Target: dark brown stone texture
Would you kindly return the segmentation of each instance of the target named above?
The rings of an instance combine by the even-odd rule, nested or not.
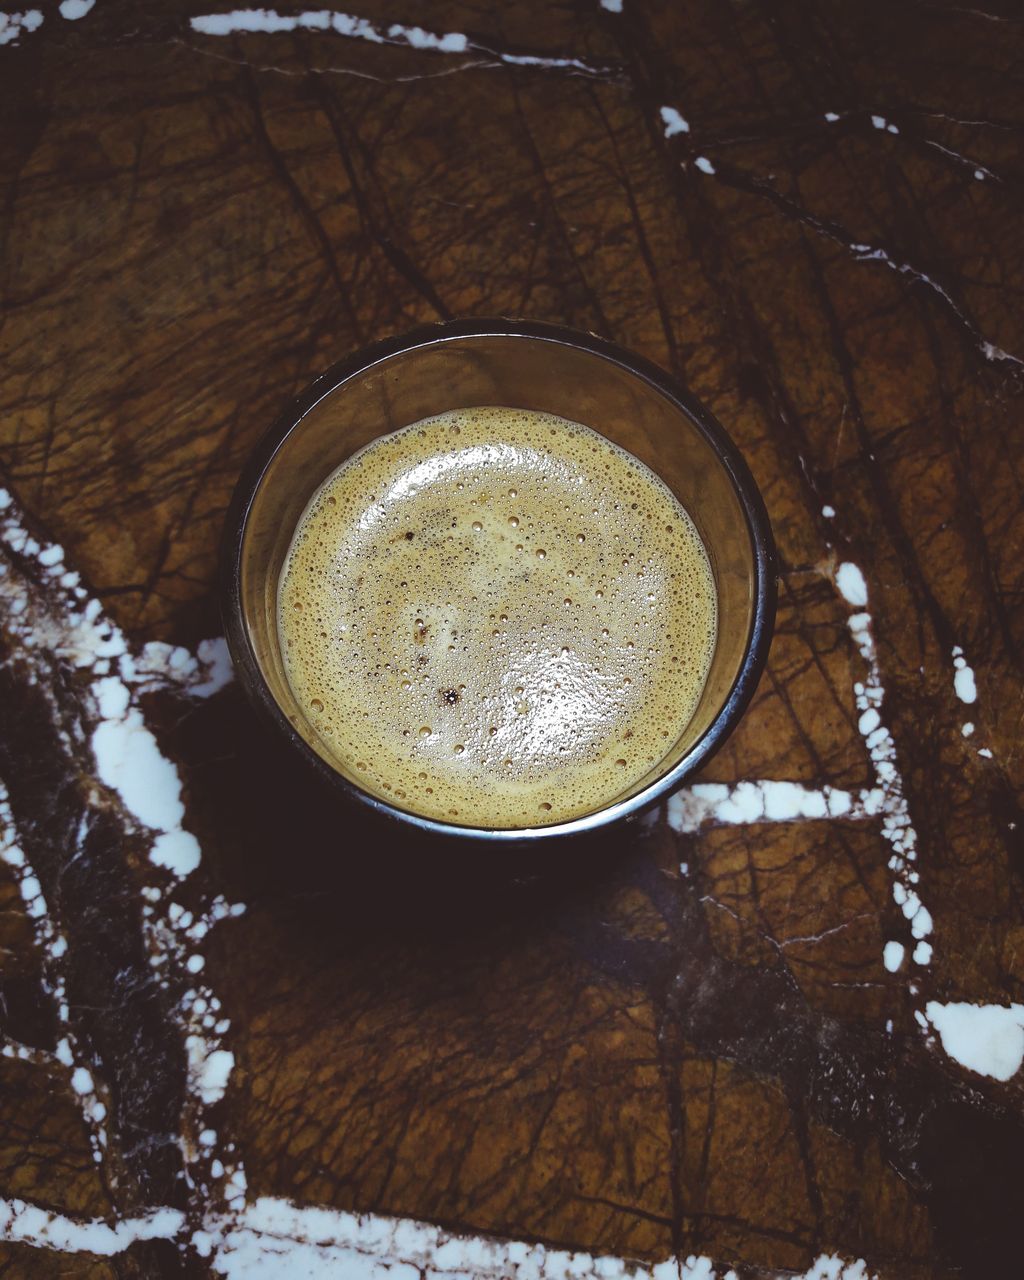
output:
[[[175,893],[186,907],[216,892],[248,908],[205,939],[203,979],[222,1001],[235,1068],[210,1120],[258,1196],[414,1219],[462,1232],[655,1263],[701,1254],[744,1280],[806,1271],[822,1253],[864,1262],[884,1280],[1017,1275],[1024,1204],[1024,1071],[1002,1082],[959,1064],[917,1017],[929,1002],[1024,1003],[1022,698],[1024,482],[1024,22],[1011,0],[983,9],[922,0],[625,0],[618,14],[595,1],[357,0],[382,40],[311,30],[211,36],[189,26],[202,2],[102,0],[75,22],[47,0],[43,24],[0,47],[0,477],[37,539],[54,541],[137,653],[150,640],[186,647],[219,634],[216,552],[227,501],[248,450],[289,399],[328,364],[370,341],[437,318],[511,314],[561,322],[608,336],[664,365],[721,419],[748,459],[772,516],[782,565],[777,633],[756,701],[699,783],[771,779],[859,794],[879,785],[854,698],[867,673],[834,572],[845,561],[862,569],[905,805],[917,836],[917,890],[934,920],[931,963],[912,962],[915,941],[894,897],[884,816],[719,823],[679,832],[665,815],[612,832],[589,852],[535,867],[419,854],[330,806],[270,742],[234,684],[202,701],[168,688],[141,695],[148,724],[184,782],[185,826],[202,844],[202,865]],[[153,880],[146,835],[96,777],[88,680],[44,628],[29,653],[15,612],[0,667],[0,767],[18,834],[68,948],[68,1025],[107,1105],[108,1148],[98,1163],[65,1065],[43,957],[12,868],[0,865],[0,1013],[12,1056],[0,1059],[0,1197],[108,1224],[161,1205],[183,1209],[192,1228],[223,1205],[223,1185],[184,1161],[197,1137],[175,1004],[187,982],[151,970],[139,889]],[[215,1275],[185,1235],[103,1256],[0,1243],[0,1274],[13,1277]],[[6,582],[55,610],[53,580],[5,544]],[[463,51],[412,48],[391,26],[468,34]],[[965,706],[954,691],[954,645],[976,674],[977,701]],[[660,108],[674,107],[690,127],[667,138]],[[899,971],[882,965],[887,940],[907,947]]]

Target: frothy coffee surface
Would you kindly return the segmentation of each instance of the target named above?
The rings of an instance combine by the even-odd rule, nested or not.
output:
[[[583,425],[545,414],[497,406],[447,412],[376,440],[333,473],[317,492],[296,529],[279,592],[279,625],[289,683],[328,751],[363,788],[409,811],[460,825],[521,829],[563,821],[605,807],[659,762],[689,724],[707,677],[716,637],[717,596],[708,555],[689,516],[665,484],[638,460]]]

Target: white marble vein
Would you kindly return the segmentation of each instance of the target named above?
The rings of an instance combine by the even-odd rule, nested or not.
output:
[[[96,1219],[77,1219],[62,1215],[18,1199],[0,1200],[0,1240],[18,1242],[65,1253],[84,1253],[105,1257],[116,1256],[138,1241],[158,1239],[174,1239],[184,1227],[184,1215],[178,1209],[160,1208],[142,1216],[122,1219],[114,1224]]]
[[[66,569],[62,547],[33,538],[8,492],[0,489],[0,543],[12,556],[0,562],[0,601],[6,632],[20,645],[12,660],[22,678],[39,689],[70,752],[90,748],[98,777],[119,798],[125,826],[148,836],[150,861],[156,869],[156,883],[143,886],[142,920],[150,962],[159,980],[168,984],[172,975],[188,984],[176,1013],[188,1059],[188,1105],[195,1128],[202,1128],[206,1109],[224,1097],[235,1058],[223,1041],[231,1025],[212,990],[196,981],[206,964],[199,945],[217,922],[242,913],[245,907],[213,896],[197,918],[173,899],[174,890],[200,866],[201,852],[195,836],[182,827],[185,816],[180,775],[146,723],[141,696],[160,687],[204,698],[222,687],[231,674],[223,640],[202,642],[196,657],[179,647],[150,643],[133,656],[123,633],[81,585],[78,573]],[[80,671],[86,680],[91,730],[81,743],[71,741],[50,687],[49,655],[56,655]],[[61,1019],[69,1027],[65,1040],[67,1065],[72,1068],[71,1085],[94,1124],[96,1154],[106,1143],[102,1103],[96,1096],[89,1068],[76,1059],[62,980],[55,992]],[[39,923],[43,948],[67,948],[62,938],[51,943],[45,934],[50,918],[45,904],[25,908]],[[244,1189],[244,1174],[236,1161],[221,1160],[224,1186]],[[35,565],[38,581],[18,568],[19,561]],[[27,901],[35,903],[39,882],[32,876]],[[7,861],[17,856],[9,839],[5,845]],[[88,829],[84,818],[79,839]],[[88,803],[102,804],[97,794]]]
[[[42,26],[44,19],[43,13],[37,9],[31,9],[23,12],[7,13],[0,13],[0,46],[19,42],[23,33],[31,33],[37,30]]]
[[[262,1197],[230,1213],[209,1213],[200,1228],[190,1232],[179,1209],[161,1208],[116,1223],[68,1217],[19,1200],[0,1201],[0,1238],[60,1252],[115,1256],[138,1241],[157,1239],[187,1241],[215,1273],[232,1280],[599,1280],[738,1280],[733,1270],[718,1271],[710,1257],[691,1254],[646,1266],[615,1256],[560,1249],[497,1238],[452,1235],[428,1223],[373,1214],[358,1215],[325,1207],[299,1206],[286,1200]],[[800,1276],[789,1273],[787,1280],[879,1280],[862,1259],[848,1260],[836,1254],[822,1255]]]
[[[927,938],[934,930],[931,914],[921,900],[917,887],[920,877],[915,865],[917,858],[917,835],[912,822],[899,769],[895,743],[882,718],[885,696],[877,650],[873,635],[871,614],[867,612],[868,588],[862,571],[853,562],[844,562],[835,569],[834,578],[838,592],[852,611],[847,622],[850,633],[867,669],[865,679],[854,683],[855,703],[860,714],[858,726],[874,770],[877,790],[881,793],[882,836],[890,846],[889,870],[893,873],[892,896],[907,922],[914,942]]]
[[[884,810],[884,795],[879,787],[854,793],[830,786],[811,788],[796,782],[780,780],[748,780],[736,784],[698,783],[682,789],[670,797],[667,806],[667,821],[672,828],[681,833],[693,833],[708,825],[747,825],[765,822],[788,822],[812,819],[864,819],[878,816]]]
[[[485,53],[508,66],[524,66],[600,75],[603,69],[576,57],[516,54],[494,50],[461,32],[439,32],[399,23],[381,24],[350,13],[325,9],[283,14],[273,9],[253,8],[192,16],[190,26],[198,34],[211,37],[248,33],[272,33],[301,31],[336,35],[380,45],[394,45],[443,54],[464,54],[472,51]]]
[[[61,1067],[69,1073],[68,1080],[88,1127],[94,1161],[101,1163],[108,1139],[105,1123],[107,1109],[73,1028],[67,996],[66,959],[68,952],[67,938],[56,927],[39,880],[26,855],[19,839],[5,784],[0,779],[0,860],[10,868],[17,882],[25,913],[31,924],[35,943],[42,957],[42,986],[50,1001],[58,1028],[57,1045],[52,1055],[47,1055],[48,1064]],[[8,1054],[6,1044],[4,1056],[32,1060],[34,1055],[21,1046]]]
[[[869,243],[851,242],[846,246],[856,259],[863,261],[878,261],[898,273],[923,284],[941,297],[972,336],[976,345],[986,360],[995,363],[1002,362],[1024,367],[1024,361],[984,338],[970,319],[944,286],[913,264],[893,258],[887,250]]]
[[[660,115],[664,128],[664,137],[669,138],[690,132],[690,124],[675,107],[665,105],[660,108]]]
[[[1007,1081],[1019,1071],[1024,1061],[1024,1005],[1014,1004],[1007,1006],[961,1002],[942,1003],[931,1001],[926,1004],[925,1017],[938,1033],[943,1048],[947,1055],[971,1071],[1002,1081]]]

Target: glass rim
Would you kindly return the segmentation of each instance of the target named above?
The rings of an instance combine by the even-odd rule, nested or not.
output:
[[[530,843],[591,833],[651,808],[710,760],[732,732],[750,702],[766,662],[773,634],[777,597],[777,562],[773,535],[764,502],[746,462],[725,429],[706,407],[653,362],[597,335],[549,322],[500,318],[458,320],[423,326],[369,345],[334,363],[293,399],[253,448],[240,474],[226,514],[221,553],[221,609],[227,643],[239,681],[248,697],[321,779],[347,799],[356,801],[384,817],[433,835],[506,844]],[[701,432],[728,474],[745,518],[753,552],[754,572],[754,603],[742,662],[727,696],[710,724],[672,768],[635,794],[586,815],[542,827],[494,828],[449,824],[405,810],[365,791],[324,760],[305,740],[277,702],[263,674],[251,642],[241,592],[242,553],[250,509],[275,455],[318,403],[373,367],[417,349],[473,338],[522,338],[574,348],[615,364],[662,395]]]

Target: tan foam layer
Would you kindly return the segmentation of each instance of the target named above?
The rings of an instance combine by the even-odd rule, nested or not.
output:
[[[372,793],[418,814],[462,825],[517,828],[551,824],[604,808],[657,764],[685,730],[703,690],[714,648],[717,606],[711,565],[693,523],[665,484],[639,461],[584,426],[543,414],[497,406],[449,412],[377,440],[338,469],[317,492],[299,524],[287,560],[279,597],[279,626],[289,681],[310,722],[341,769]]]

